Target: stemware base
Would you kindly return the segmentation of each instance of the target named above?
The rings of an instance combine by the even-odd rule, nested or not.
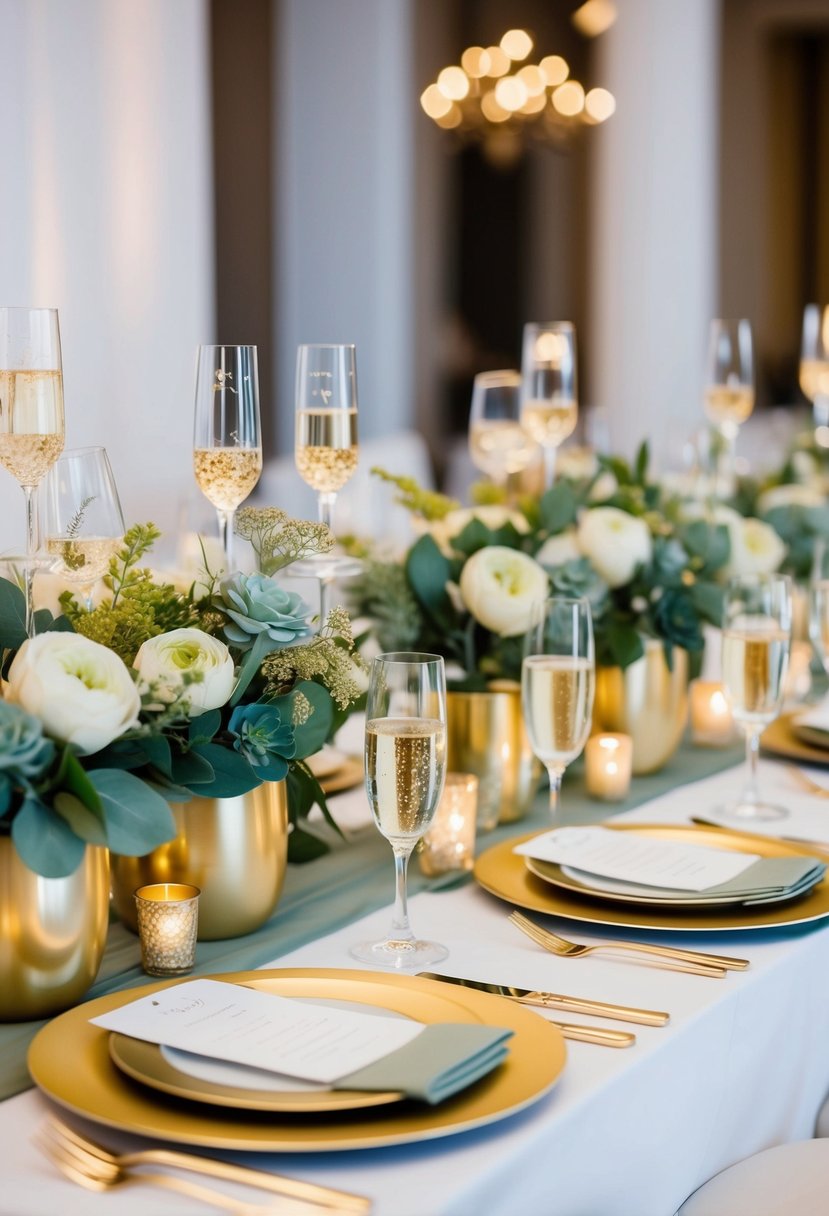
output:
[[[309,577],[324,580],[331,580],[356,577],[364,572],[365,564],[360,559],[337,553],[327,553],[310,556],[292,563],[290,567],[290,577]]]
[[[788,817],[790,812],[785,808],[758,800],[741,799],[732,805],[718,808],[716,813],[720,816],[748,826],[753,822],[768,822]]]
[[[395,970],[411,970],[443,961],[448,955],[448,949],[439,943],[417,939],[398,939],[391,938],[373,942],[369,941],[359,943],[349,949],[350,956],[362,962]]]

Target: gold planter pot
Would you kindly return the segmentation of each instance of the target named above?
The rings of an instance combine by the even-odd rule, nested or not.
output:
[[[478,692],[450,691],[447,696],[448,771],[474,773],[479,779],[478,806],[478,828],[482,831],[491,830],[496,824],[518,820],[527,813],[536,793],[541,773],[541,766],[533,753],[521,711],[520,687]]]
[[[143,857],[112,856],[113,900],[119,915],[130,928],[137,931],[134,891],[142,885],[161,882],[189,883],[199,888],[198,940],[231,939],[254,931],[270,917],[281,894],[287,866],[288,816],[286,783],[266,782],[247,794],[231,798],[193,798],[188,803],[171,804],[177,831],[174,839]]]
[[[629,734],[633,741],[633,773],[639,775],[655,772],[662,767],[678,748],[686,724],[688,712],[688,653],[680,648],[673,648],[673,669],[669,671],[664,655],[662,643],[655,639],[646,639],[644,656],[625,669],[617,667],[597,667],[592,733],[607,731]]]
[[[0,837],[0,1021],[20,1021],[45,1017],[63,1011],[80,1001],[96,976],[106,947],[109,912],[109,858],[106,848],[87,846],[78,870],[64,878],[45,878],[28,869],[20,859],[9,837]]]

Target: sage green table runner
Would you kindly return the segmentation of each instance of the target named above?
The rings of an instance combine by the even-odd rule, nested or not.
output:
[[[195,975],[252,969],[354,921],[383,906],[391,906],[393,899],[393,868],[390,846],[373,827],[366,827],[344,843],[331,833],[332,852],[306,865],[289,867],[280,904],[268,922],[254,934],[230,940],[198,943]],[[561,804],[562,823],[589,823],[636,806],[671,789],[712,775],[739,762],[741,751],[733,748],[725,751],[703,750],[686,744],[663,770],[651,776],[634,778],[631,794],[624,802],[609,804],[587,797],[580,760],[566,774]],[[138,938],[117,921],[111,925],[106,953],[97,979],[87,998],[155,981],[141,970]],[[32,1086],[25,1063],[28,1045],[44,1021],[0,1025],[0,1100]],[[503,825],[478,840],[479,852],[507,838],[549,826],[545,790],[537,799],[529,815],[519,822]],[[425,880],[414,859],[410,871],[409,893],[441,887],[441,879]],[[336,819],[336,799],[332,799],[332,810]]]

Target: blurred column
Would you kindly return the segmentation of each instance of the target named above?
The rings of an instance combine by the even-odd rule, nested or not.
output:
[[[608,408],[612,448],[629,454],[647,436],[658,461],[675,462],[682,440],[702,424],[701,394],[707,326],[716,309],[716,184],[720,6],[718,0],[625,0],[614,25],[598,42],[596,78],[617,97],[614,117],[590,134],[594,142],[591,262],[591,349],[589,353],[593,404]]]

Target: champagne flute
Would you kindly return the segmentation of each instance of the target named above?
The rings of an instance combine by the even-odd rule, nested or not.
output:
[[[479,373],[474,378],[469,423],[469,451],[473,463],[497,484],[505,488],[510,475],[522,472],[533,461],[538,446],[521,425],[521,374],[515,370],[498,370]]]
[[[746,822],[775,819],[787,816],[788,810],[764,802],[758,790],[757,767],[761,731],[778,716],[782,703],[790,647],[792,614],[791,584],[787,577],[776,575],[746,575],[732,580],[726,593],[722,648],[722,661],[724,690],[735,720],[745,736],[747,773],[744,788],[737,802],[722,812],[728,816]]]
[[[319,520],[333,533],[333,517],[337,494],[353,475],[358,465],[356,348],[353,344],[303,344],[298,347],[296,376],[295,465],[302,479],[317,492]],[[325,624],[328,592],[333,579],[354,576],[362,571],[363,563],[338,553],[316,555],[292,565],[291,574],[318,577],[320,584],[320,623]]]
[[[595,677],[595,665],[592,617],[589,601],[585,598],[553,597],[541,606],[536,623],[525,636],[521,683],[523,714],[534,753],[545,766],[549,776],[551,817],[555,820],[558,813],[561,782],[566,766],[581,753],[591,730]]]
[[[9,470],[24,490],[26,509],[26,554],[30,560],[25,573],[26,630],[29,637],[34,633],[33,590],[33,559],[38,546],[33,492],[57,459],[64,445],[64,408],[62,366],[58,314],[56,309],[2,307],[0,311],[0,463]]]
[[[705,374],[704,409],[707,419],[716,429],[720,442],[717,464],[717,497],[729,497],[735,489],[734,450],[739,427],[752,413],[755,400],[754,375],[751,325],[747,319],[733,320],[715,319],[711,322]]]
[[[123,540],[125,529],[123,516],[113,474],[106,451],[102,446],[65,450],[45,479],[39,495],[40,530],[47,554],[55,561],[54,570],[71,583],[77,584],[89,611],[93,606],[93,593],[96,582],[108,572],[110,560],[116,553]]]
[[[232,571],[233,520],[236,510],[256,486],[262,471],[262,456],[257,351],[255,346],[202,345],[198,348],[195,397],[194,468],[197,485],[216,509],[227,572]]]
[[[829,546],[825,540],[820,537],[815,543],[810,581],[809,616],[809,634],[815,651],[827,675],[829,675]]]
[[[829,447],[829,432],[817,434],[818,428],[829,428],[829,307],[810,303],[804,309],[799,377],[800,387],[805,396],[812,402],[814,423],[816,430],[816,440],[821,447]]]
[[[432,821],[443,790],[446,766],[446,693],[444,663],[442,657],[423,653],[395,652],[378,655],[373,661],[367,697],[365,746],[366,788],[376,826],[393,847],[395,870],[395,901],[390,934],[384,940],[359,943],[349,953],[358,960],[398,970],[421,967],[441,961],[449,953],[442,944],[416,939],[409,923],[407,907],[407,868],[411,852]]]
[[[553,484],[557,449],[575,430],[578,416],[577,397],[576,336],[574,326],[570,321],[543,323],[530,322],[524,326],[522,352],[521,425],[531,438],[543,448],[546,489]]]

